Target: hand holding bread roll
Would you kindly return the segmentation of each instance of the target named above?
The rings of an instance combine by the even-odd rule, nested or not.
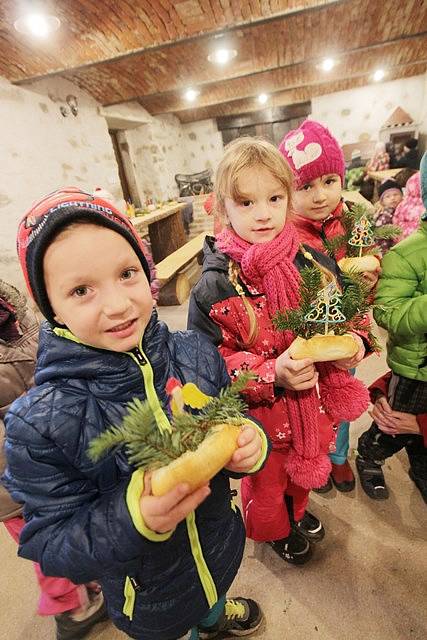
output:
[[[359,257],[345,257],[338,261],[338,265],[343,272],[350,272],[352,271],[357,273],[370,272],[374,272],[378,270],[381,265],[380,261],[377,256],[371,255],[366,255]]]
[[[321,362],[334,361],[352,357],[359,351],[359,346],[357,342],[351,334],[337,335],[330,335],[317,334],[309,339],[305,339],[299,336],[293,341],[289,348],[289,354],[293,359],[298,360],[308,358],[315,362]]]
[[[153,471],[151,481],[152,493],[156,496],[162,496],[179,483],[187,483],[193,491],[205,484],[229,462],[238,446],[237,440],[240,433],[241,427],[234,424],[219,424],[212,428],[210,433],[197,448],[195,451],[188,451],[167,465]]]

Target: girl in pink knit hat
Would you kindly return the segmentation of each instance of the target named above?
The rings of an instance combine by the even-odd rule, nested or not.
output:
[[[321,522],[305,509],[311,488],[323,486],[329,477],[331,466],[328,454],[332,439],[332,426],[344,419],[355,419],[367,408],[368,398],[366,388],[346,371],[363,357],[365,349],[359,336],[359,352],[354,358],[333,363],[313,363],[311,359],[294,360],[289,356],[288,349],[294,337],[290,331],[280,332],[273,327],[272,318],[279,309],[299,307],[300,270],[315,263],[336,276],[336,263],[324,254],[301,245],[296,229],[287,221],[293,181],[291,170],[278,150],[270,142],[245,136],[229,144],[218,167],[215,185],[215,206],[226,227],[215,238],[206,238],[202,278],[193,289],[190,300],[188,327],[204,332],[219,348],[232,379],[250,369],[256,376],[244,393],[251,414],[261,421],[271,440],[272,450],[264,468],[251,478],[242,480],[241,493],[247,536],[258,542],[268,542],[284,561],[302,565],[309,560],[312,552],[311,542],[321,540],[325,534]]]
[[[298,128],[287,133],[280,144],[279,149],[284,158],[288,161],[294,176],[294,191],[292,195],[293,212],[292,221],[297,229],[300,240],[326,254],[325,240],[331,240],[345,232],[341,219],[343,204],[342,192],[344,183],[345,165],[343,152],[338,142],[326,127],[315,121],[306,120]],[[349,422],[340,423],[337,435],[335,452],[330,454],[332,465],[331,475],[319,492],[329,492],[334,484],[339,491],[346,492],[353,490],[355,485],[354,475],[347,458],[349,447]],[[370,274],[366,273],[365,277],[373,288],[378,280],[378,273]],[[337,254],[337,260],[345,256],[344,248]]]

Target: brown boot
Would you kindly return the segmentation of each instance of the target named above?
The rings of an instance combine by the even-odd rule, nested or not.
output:
[[[336,489],[342,492],[348,492],[353,490],[355,486],[355,478],[349,463],[347,459],[343,464],[336,464],[332,463],[331,477]]]

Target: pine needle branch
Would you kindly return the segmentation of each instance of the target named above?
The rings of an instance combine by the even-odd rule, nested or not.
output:
[[[124,446],[130,463],[138,467],[154,469],[167,464],[189,450],[195,450],[214,426],[221,423],[243,424],[247,406],[239,395],[246,387],[250,380],[256,377],[253,372],[242,372],[230,386],[222,390],[219,396],[211,399],[205,407],[197,414],[184,412],[175,416],[171,423],[172,431],[161,433],[157,426],[152,410],[148,402],[135,399],[128,404],[127,412],[119,426],[113,426],[90,442],[87,455],[95,462],[115,447]]]

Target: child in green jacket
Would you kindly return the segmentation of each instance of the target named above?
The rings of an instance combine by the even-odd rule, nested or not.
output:
[[[389,332],[387,347],[387,361],[392,373],[387,392],[387,397],[379,397],[375,403],[372,415],[375,421],[359,439],[356,463],[362,486],[369,497],[380,500],[389,497],[381,467],[386,459],[401,449],[406,448],[410,464],[409,474],[422,494],[423,499],[427,502],[427,453],[419,421],[414,417],[427,413],[427,210],[422,217],[419,230],[392,248],[383,258],[382,271],[377,290],[374,313],[376,321]],[[427,152],[421,161],[421,189],[423,202],[427,209]]]

